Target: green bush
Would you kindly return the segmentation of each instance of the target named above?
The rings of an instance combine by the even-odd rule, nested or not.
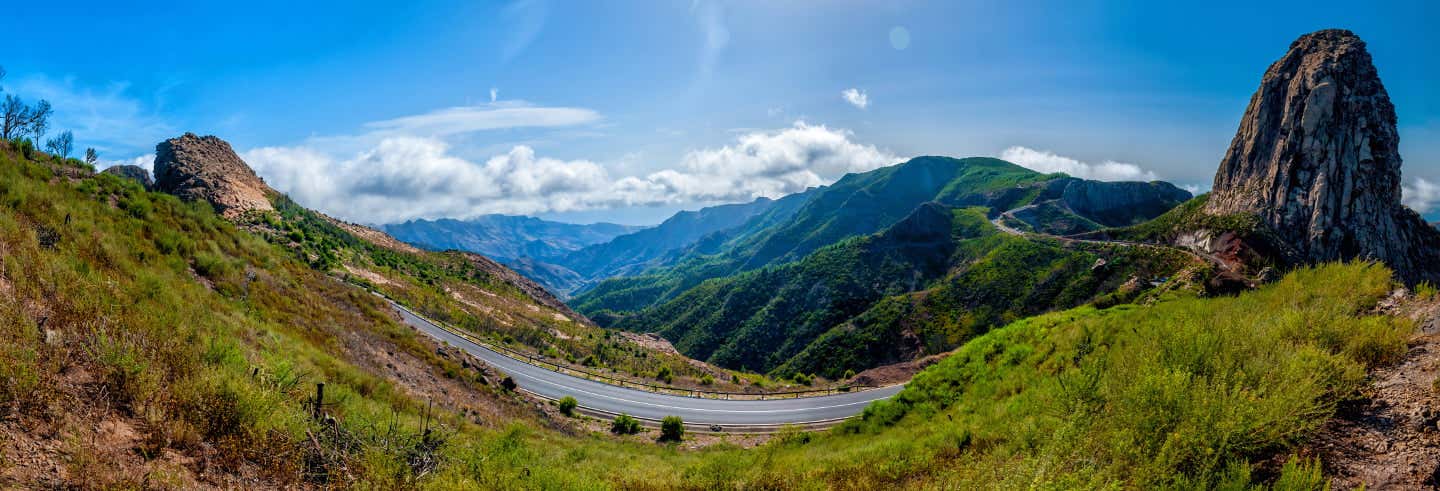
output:
[[[672,383],[673,379],[673,373],[669,367],[661,367],[658,371],[656,375],[656,379],[667,384]]]
[[[638,433],[641,427],[640,422],[633,417],[627,414],[621,414],[613,420],[610,430],[613,434],[622,435],[630,435]]]
[[[576,409],[578,405],[578,401],[573,397],[569,396],[564,396],[558,403],[560,412],[565,415],[573,417]]]
[[[708,386],[713,385],[715,381],[712,375],[707,373],[701,377],[700,382],[701,385]]]
[[[685,432],[684,423],[680,416],[667,416],[662,420],[660,441],[677,442],[682,440]]]
[[[196,253],[194,257],[194,268],[197,274],[213,280],[221,278],[228,274],[231,268],[231,264],[228,258],[222,254],[202,251]]]

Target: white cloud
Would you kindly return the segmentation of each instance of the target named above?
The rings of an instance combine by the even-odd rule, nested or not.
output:
[[[549,3],[545,0],[517,0],[506,7],[501,13],[503,24],[511,28],[509,33],[501,47],[501,62],[508,62],[515,58],[537,39],[546,22],[549,11]]]
[[[1000,153],[999,158],[1042,173],[1062,172],[1074,177],[1106,181],[1151,181],[1159,179],[1155,173],[1133,164],[1106,160],[1098,164],[1087,163],[1047,151],[1037,150],[1019,146],[1015,146],[1006,149]]]
[[[379,136],[425,136],[442,137],[488,130],[529,127],[552,127],[571,126],[595,122],[601,119],[600,114],[590,109],[565,107],[537,107],[521,101],[507,101],[482,105],[453,107],[441,109],[422,114],[368,123],[364,126]]]
[[[145,168],[148,171],[153,170],[153,165],[155,158],[155,154],[151,153],[138,156],[128,159],[112,160],[102,159],[98,160],[96,164],[97,170],[101,170],[118,165],[133,165]]]
[[[1418,178],[1409,184],[1402,186],[1402,203],[1421,214],[1427,213],[1435,209],[1437,202],[1440,202],[1440,185],[1432,183],[1422,178]]]
[[[840,92],[845,101],[854,106],[862,110],[867,108],[869,104],[868,95],[863,91],[854,88],[850,88]]]
[[[406,136],[386,137],[373,147],[348,158],[338,158],[310,147],[265,147],[244,152],[243,156],[267,182],[306,205],[346,219],[366,223],[391,223],[414,218],[469,217],[489,213],[530,214],[666,204],[700,204],[750,200],[761,196],[776,197],[832,182],[848,172],[860,172],[895,163],[899,159],[875,147],[852,142],[850,132],[800,122],[778,131],[744,133],[731,146],[687,152],[677,167],[639,176],[613,177],[605,167],[589,160],[562,160],[538,156],[531,147],[520,145],[479,163],[451,155],[449,146],[438,138]]]
[[[498,88],[492,87],[489,91],[490,102],[493,104],[497,101],[499,92]]]
[[[702,80],[709,78],[718,62],[721,54],[728,45],[729,41],[729,32],[724,22],[722,10],[718,2],[707,0],[694,0],[691,7],[691,12],[695,17],[702,37],[701,42],[701,49],[698,59],[699,76]]]

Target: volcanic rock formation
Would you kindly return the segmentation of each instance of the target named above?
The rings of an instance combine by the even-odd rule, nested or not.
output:
[[[121,177],[135,180],[139,182],[148,190],[154,188],[154,183],[151,177],[150,171],[140,166],[139,165],[116,165],[105,169],[103,172]]]
[[[1401,169],[1395,111],[1362,40],[1347,30],[1324,30],[1302,36],[1291,45],[1287,53],[1267,70],[1241,121],[1239,129],[1219,167],[1205,212],[1217,215],[1253,212],[1291,249],[1286,261],[1299,263],[1372,258],[1387,264],[1409,283],[1440,280],[1440,233],[1425,223],[1417,213],[1401,205]]]
[[[178,137],[167,140],[157,145],[154,165],[155,189],[190,200],[203,200],[209,202],[223,217],[232,218],[249,210],[273,210],[269,195],[273,192],[233,150],[228,143],[214,136],[199,137],[190,132]]]

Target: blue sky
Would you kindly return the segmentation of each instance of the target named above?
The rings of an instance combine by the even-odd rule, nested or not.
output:
[[[918,154],[1007,156],[1031,166],[1108,179],[1158,178],[1201,189],[1207,186],[1263,71],[1299,34],[1327,27],[1349,28],[1365,38],[1399,112],[1407,191],[1417,209],[1439,200],[1440,148],[1440,40],[1437,2],[1219,2],[1200,8],[1157,2],[766,1],[578,2],[528,0],[516,2],[154,2],[141,6],[109,2],[15,3],[0,20],[6,91],[28,98],[47,97],[56,106],[55,128],[75,130],[78,146],[95,146],[108,162],[146,161],[156,142],[186,131],[225,137],[273,185],[312,207],[355,221],[370,223],[499,212],[529,214],[564,220],[652,223],[679,209],[791,192]]]

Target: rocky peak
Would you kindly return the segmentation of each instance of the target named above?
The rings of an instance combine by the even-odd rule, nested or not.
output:
[[[1395,111],[1363,41],[1348,30],[1324,30],[1302,36],[1292,44],[1285,55],[1269,67],[1242,118],[1238,131],[1220,165],[1205,212],[1215,214],[1254,213],[1292,250],[1289,261],[1304,263],[1336,260],[1373,259],[1387,263],[1409,282],[1440,279],[1440,259],[1434,251],[1440,236],[1415,213],[1401,204],[1401,169]]]
[[[154,188],[154,183],[151,177],[150,171],[140,166],[139,165],[117,165],[104,169],[103,173],[115,175],[124,178],[132,179],[141,183],[144,188],[148,190]]]
[[[233,150],[228,143],[214,136],[197,136],[191,132],[165,141],[157,145],[154,165],[155,189],[190,200],[205,200],[225,217],[232,218],[249,210],[273,210],[269,195],[273,192]]]

